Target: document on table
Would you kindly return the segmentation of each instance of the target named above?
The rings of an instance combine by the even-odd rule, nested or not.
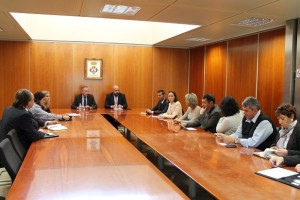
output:
[[[48,125],[47,128],[50,130],[54,131],[63,130],[67,130],[67,127],[63,126],[60,124],[56,124],[52,125]]]
[[[300,174],[296,172],[288,170],[281,168],[271,168],[273,169],[264,170],[256,172],[255,173],[259,175],[264,176],[266,177],[277,181],[288,185],[300,189]]]
[[[279,156],[275,154],[276,150],[271,148],[266,148],[264,151],[260,152],[253,152],[253,156],[254,155],[267,159],[270,159],[272,157],[279,157]]]
[[[67,115],[71,117],[80,116],[80,114],[76,113],[68,113]]]
[[[186,130],[198,130],[196,128],[190,127],[185,127]]]
[[[274,168],[260,171],[256,172],[258,174],[269,177],[275,179],[279,179],[285,177],[295,175],[299,173],[292,171],[277,167],[278,168]]]

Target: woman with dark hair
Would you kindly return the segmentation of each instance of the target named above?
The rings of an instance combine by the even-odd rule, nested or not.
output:
[[[275,142],[272,147],[276,149],[275,153],[280,156],[284,156],[288,155],[288,150],[293,150],[300,151],[300,127],[298,122],[297,121],[296,109],[293,105],[289,104],[283,104],[277,108],[275,112],[275,114],[281,127],[279,131],[279,133],[275,139]]]
[[[171,119],[180,118],[182,115],[182,107],[175,92],[173,91],[169,91],[168,94],[169,106],[167,112],[159,115],[158,117],[163,118],[167,118]]]
[[[50,113],[46,111],[45,112],[46,107],[43,107],[50,101],[48,101],[49,99],[50,98],[45,95],[48,94],[40,91],[34,94],[34,102],[35,102],[32,108],[30,108],[30,111],[36,118],[47,121],[51,121],[55,119],[61,119],[68,120],[71,118],[67,115],[61,115]]]
[[[239,108],[238,104],[234,98],[230,96],[227,96],[223,98],[220,104],[220,108],[222,112],[222,116],[224,116],[220,118],[216,128],[216,131],[219,133],[223,133],[226,135],[230,135],[236,131],[242,120],[243,116],[243,115]]]

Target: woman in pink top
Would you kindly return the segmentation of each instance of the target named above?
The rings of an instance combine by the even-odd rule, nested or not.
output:
[[[163,118],[167,118],[171,119],[180,118],[182,115],[182,107],[175,92],[173,91],[169,91],[168,94],[169,106],[167,112],[160,115],[157,117]]]

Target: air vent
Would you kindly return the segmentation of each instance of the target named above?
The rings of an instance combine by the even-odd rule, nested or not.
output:
[[[241,26],[250,27],[254,27],[261,26],[274,22],[274,20],[273,19],[269,19],[259,18],[252,17],[232,24],[233,25]]]

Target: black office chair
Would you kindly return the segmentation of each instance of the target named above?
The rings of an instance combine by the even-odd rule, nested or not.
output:
[[[14,149],[9,139],[7,138],[0,143],[0,159],[3,163],[4,166],[11,178],[13,182],[22,163],[22,161]]]
[[[22,144],[20,142],[19,138],[15,129],[12,129],[12,130],[8,132],[7,136],[10,140],[14,148],[21,160],[23,160],[27,152],[26,151]]]

